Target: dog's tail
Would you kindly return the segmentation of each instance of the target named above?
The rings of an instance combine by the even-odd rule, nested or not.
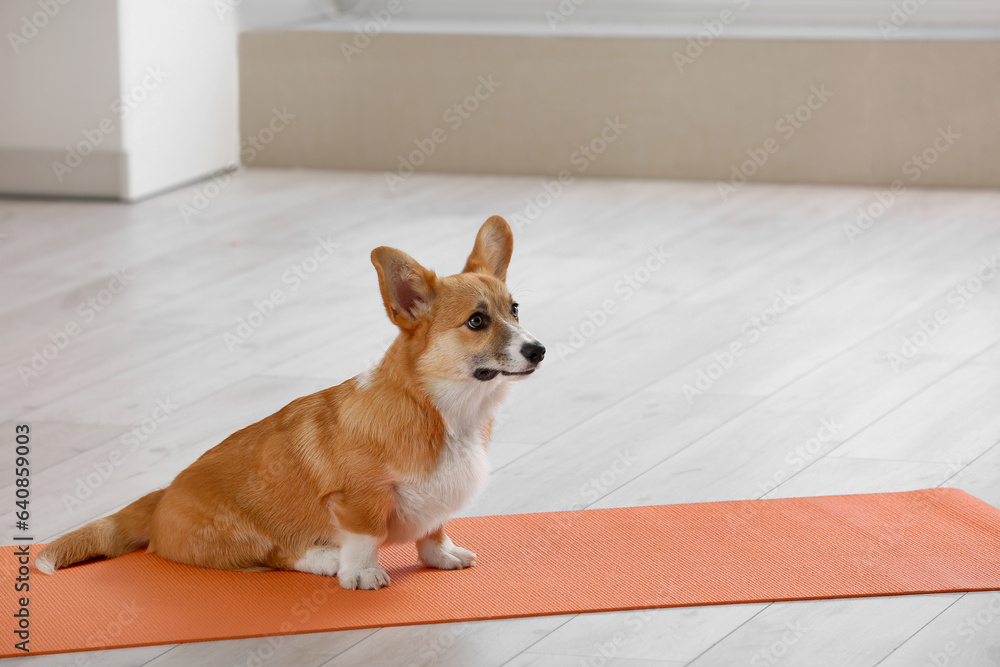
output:
[[[35,566],[41,573],[52,574],[57,569],[100,556],[111,558],[142,548],[148,544],[151,519],[155,508],[164,493],[163,489],[147,494],[111,516],[96,520],[48,544],[35,558]]]

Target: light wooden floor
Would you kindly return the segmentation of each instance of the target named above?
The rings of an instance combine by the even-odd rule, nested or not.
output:
[[[983,258],[1000,258],[1000,192],[910,190],[852,244],[842,227],[876,199],[863,189],[748,185],[724,203],[712,183],[577,181],[517,235],[510,280],[521,306],[522,321],[551,351],[542,372],[520,385],[505,409],[491,449],[493,472],[487,489],[468,515],[768,497],[890,491],[954,485],[1000,507],[1000,279],[987,280],[969,301],[953,290],[974,278]],[[280,408],[293,398],[342,381],[375,359],[391,337],[367,254],[373,246],[393,244],[444,274],[460,269],[479,223],[495,212],[512,219],[542,190],[539,179],[416,175],[390,195],[380,174],[255,171],[240,174],[187,223],[178,209],[205,186],[187,188],[138,204],[0,200],[0,307],[3,434],[24,421],[33,426],[34,533],[43,541],[112,511],[159,486],[231,432]],[[1000,601],[987,593],[667,609],[644,616],[616,613],[342,632],[17,659],[29,665],[544,665],[562,666],[733,665],[1000,665]],[[230,352],[223,336],[276,288],[287,298],[248,340]],[[71,322],[81,331],[26,385],[17,370]],[[888,358],[941,310],[948,320],[896,369]],[[311,256],[321,236],[339,245],[298,287],[282,276]],[[130,284],[97,313],[86,310],[118,269],[127,269]],[[712,365],[735,340],[746,348],[721,375]],[[719,376],[699,395],[684,393],[702,371]],[[651,246],[671,255],[661,269],[646,271]],[[793,305],[775,318],[768,309],[783,298]],[[5,474],[0,499],[13,499],[10,474]],[[136,425],[144,441],[122,437]],[[610,299],[616,312],[598,315]]]

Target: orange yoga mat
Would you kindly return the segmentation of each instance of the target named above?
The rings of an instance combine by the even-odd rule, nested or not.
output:
[[[458,572],[420,569],[412,544],[384,549],[379,559],[393,578],[391,587],[377,591],[343,591],[334,579],[294,572],[234,573],[180,565],[143,552],[75,566],[47,576],[31,569],[29,601],[31,654],[398,625],[660,607],[1000,589],[1000,511],[956,489],[933,489],[914,492],[707,503],[456,519],[447,526],[455,542],[478,552],[478,566]],[[20,655],[9,628],[19,605],[11,585],[18,575],[15,547],[4,547],[2,557],[4,637],[1,656]]]

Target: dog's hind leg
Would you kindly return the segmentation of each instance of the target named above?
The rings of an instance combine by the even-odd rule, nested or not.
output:
[[[340,559],[340,548],[333,546],[319,546],[309,548],[302,557],[296,560],[290,569],[319,575],[332,577],[338,574]]]

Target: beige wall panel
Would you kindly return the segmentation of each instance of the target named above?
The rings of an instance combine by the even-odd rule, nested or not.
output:
[[[341,44],[353,44],[354,34],[316,31],[245,32],[241,38],[241,123],[243,136],[256,136],[278,108],[296,116],[249,160],[252,165],[396,171],[402,157],[413,155],[420,171],[554,175],[565,168],[575,175],[730,180],[734,167],[758,181],[885,185],[898,178],[911,185],[1000,187],[1000,42],[718,40],[680,70],[673,54],[683,54],[689,42],[676,39],[380,34],[347,62]],[[595,160],[574,152],[602,135],[608,118],[627,125]],[[953,139],[926,169],[914,167],[911,157],[933,147],[938,135],[951,127]],[[449,109],[478,90],[484,98],[462,123]],[[479,77],[500,83],[488,97]],[[761,165],[745,162],[756,156]]]

